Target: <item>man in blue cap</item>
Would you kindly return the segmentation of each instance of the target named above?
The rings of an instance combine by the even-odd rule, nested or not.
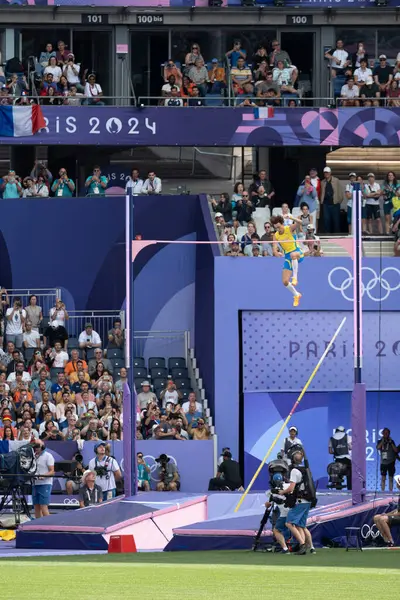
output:
[[[96,472],[96,483],[101,489],[103,493],[103,501],[110,500],[116,496],[116,482],[122,479],[121,471],[116,459],[106,454],[106,442],[102,441],[95,445],[94,449],[96,456],[89,462],[88,469]]]

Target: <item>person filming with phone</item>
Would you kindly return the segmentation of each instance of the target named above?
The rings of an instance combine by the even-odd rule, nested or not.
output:
[[[14,300],[12,308],[7,309],[6,314],[6,341],[14,343],[16,348],[20,350],[23,345],[23,329],[26,317],[26,311],[22,307],[22,303],[21,299],[18,295]]]

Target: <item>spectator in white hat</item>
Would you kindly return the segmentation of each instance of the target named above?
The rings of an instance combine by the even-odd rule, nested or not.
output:
[[[141,384],[141,392],[137,396],[137,400],[140,410],[146,409],[149,403],[153,402],[157,403],[157,398],[155,394],[151,390],[149,381],[143,381]]]
[[[289,436],[284,439],[283,447],[282,447],[281,451],[285,458],[287,459],[288,457],[288,453],[290,449],[293,445],[301,445],[302,447],[302,442],[300,438],[297,437],[298,431],[297,427],[293,426],[292,425],[289,429]]]
[[[357,176],[355,172],[351,172],[349,175],[349,181],[346,185],[345,190],[345,197],[347,201],[347,221],[349,230],[349,234],[351,234],[352,228],[352,201],[353,197],[354,185],[357,179]]]

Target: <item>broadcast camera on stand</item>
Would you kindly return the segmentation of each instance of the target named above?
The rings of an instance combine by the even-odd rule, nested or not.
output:
[[[18,526],[21,521],[21,515],[24,515],[30,519],[31,517],[28,505],[25,496],[27,484],[31,482],[37,469],[37,462],[33,446],[29,444],[14,451],[0,455],[0,481],[4,490],[0,504],[0,515],[7,508],[11,508],[15,518],[15,525]]]
[[[344,479],[348,474],[348,466],[340,462],[333,462],[328,465],[327,470],[329,477],[329,481],[327,487],[330,489],[342,490],[347,485],[344,483]]]

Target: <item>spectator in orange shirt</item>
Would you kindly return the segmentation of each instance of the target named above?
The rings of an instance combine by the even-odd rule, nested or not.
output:
[[[66,365],[64,369],[65,376],[68,377],[73,373],[76,372],[81,369],[88,372],[88,366],[85,360],[79,359],[79,353],[77,349],[73,349],[71,352],[71,359]],[[78,367],[78,362],[83,363],[80,365],[80,369]]]
[[[182,86],[182,73],[180,69],[176,66],[175,62],[171,59],[170,58],[166,64],[165,62],[164,68],[164,72],[163,74],[165,83],[168,83],[170,75],[174,75],[176,84],[179,88]]]
[[[188,76],[183,76],[182,85],[182,87],[180,91],[180,94],[182,98],[187,98],[192,96],[192,91],[194,84],[190,79]]]
[[[84,362],[80,360],[78,362],[78,371],[71,373],[69,380],[72,387],[75,384],[79,384],[79,387],[82,382],[84,382],[90,383],[90,377],[87,371],[84,371],[80,363]]]
[[[215,58],[211,60],[212,64],[212,68],[208,71],[208,75],[210,86],[210,90],[209,88],[210,93],[215,94],[220,94],[222,90],[226,87],[226,76],[224,68],[218,66],[219,59]]]

